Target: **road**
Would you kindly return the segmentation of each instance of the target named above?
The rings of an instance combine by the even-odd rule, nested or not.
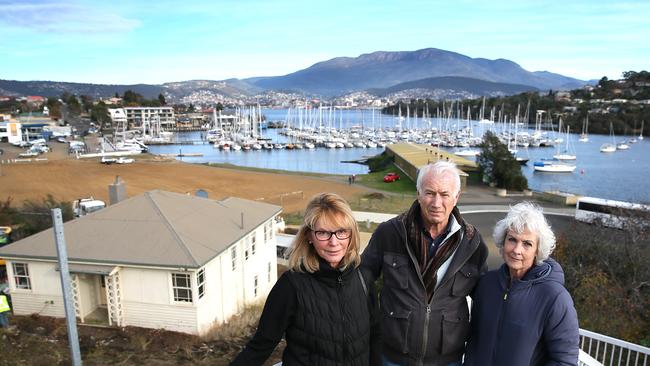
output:
[[[466,221],[472,224],[478,229],[487,245],[489,250],[488,265],[489,269],[497,269],[503,262],[498,250],[496,247],[492,238],[492,232],[497,221],[504,217],[510,206],[500,205],[471,205],[466,206],[458,206]],[[566,230],[574,220],[574,208],[562,208],[544,207],[546,217],[554,231],[556,237],[566,231]],[[358,222],[365,222],[367,219],[371,222],[383,222],[395,216],[394,214],[387,214],[355,211],[354,214]]]

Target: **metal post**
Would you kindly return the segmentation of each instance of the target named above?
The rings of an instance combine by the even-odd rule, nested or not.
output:
[[[59,265],[67,325],[69,346],[70,345],[73,366],[81,366],[81,357],[77,330],[76,325],[76,318],[74,306],[72,300],[72,293],[71,288],[67,253],[64,235],[61,208],[53,208],[51,212]]]

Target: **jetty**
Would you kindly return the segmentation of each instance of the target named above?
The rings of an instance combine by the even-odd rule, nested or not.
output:
[[[465,188],[469,174],[478,174],[479,170],[478,166],[475,162],[456,155],[427,144],[399,143],[386,145],[386,153],[390,156],[394,157],[394,164],[406,175],[413,181],[416,182],[419,168],[425,165],[434,163],[441,160],[453,162],[460,169],[461,183],[461,188]]]

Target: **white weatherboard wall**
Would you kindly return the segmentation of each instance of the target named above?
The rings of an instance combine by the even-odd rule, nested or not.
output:
[[[85,317],[96,309],[98,304],[95,286],[96,282],[95,277],[90,275],[84,274],[77,275],[79,288],[78,289],[79,295],[82,300],[82,311],[81,316]]]
[[[55,263],[41,262],[34,262],[18,260],[14,261],[7,261],[7,268],[14,313],[18,315],[24,315],[37,314],[45,316],[60,317],[64,317],[65,313],[59,272],[55,270]],[[13,277],[13,269],[12,262],[21,263],[27,263],[32,290],[16,289]]]
[[[134,268],[123,268],[120,272],[120,281],[122,288],[122,302],[125,325],[153,328],[160,328],[194,334],[198,333],[196,318],[196,307],[191,303],[174,302],[171,284],[171,271]]]
[[[263,224],[234,244],[204,266],[206,279],[206,292],[203,298],[198,299],[198,287],[193,288],[196,293],[199,334],[206,334],[213,325],[222,323],[240,312],[247,304],[263,300],[277,280],[277,263],[275,234],[268,241],[264,242],[264,224]],[[248,239],[251,234],[256,235],[256,249],[255,254],[251,254]],[[232,271],[232,251],[233,247],[237,251],[236,270]],[[258,275],[258,294],[254,297],[254,277]],[[245,259],[245,250],[249,250],[249,258]]]
[[[231,271],[229,259],[230,251],[226,250],[209,262],[203,267],[205,272],[205,292],[202,298],[198,300],[198,282],[196,285],[194,297],[197,301],[197,318],[199,334],[204,334],[208,332],[213,325],[223,323],[224,319],[224,301],[233,295],[231,289],[227,288],[228,283],[223,281],[222,271]]]

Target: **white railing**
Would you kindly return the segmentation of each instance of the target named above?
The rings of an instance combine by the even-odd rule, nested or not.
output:
[[[603,366],[603,364],[599,362],[581,349],[579,349],[579,351],[578,366]]]
[[[636,366],[641,365],[646,366],[650,360],[650,348],[646,347],[597,333],[582,329],[580,329],[580,347],[582,351],[579,360],[579,365],[614,365]],[[584,352],[589,358],[583,356]],[[594,364],[593,361],[598,362]]]
[[[579,353],[578,366],[593,366],[614,365],[619,366],[623,365],[628,366],[647,366],[650,359],[650,348],[638,345],[608,336],[582,329],[580,329],[580,348]],[[281,366],[282,362],[274,364],[274,366]]]

